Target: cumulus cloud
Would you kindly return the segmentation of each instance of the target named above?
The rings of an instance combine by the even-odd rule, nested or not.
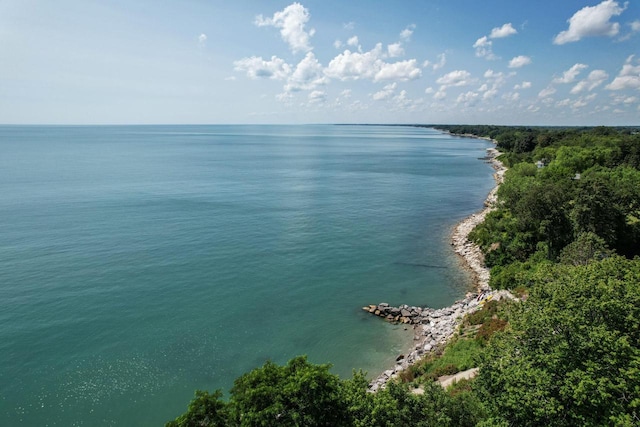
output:
[[[628,96],[624,95],[616,96],[612,95],[612,104],[615,105],[619,105],[624,104],[629,105],[637,102],[638,98],[634,96]]]
[[[293,3],[285,8],[281,11],[274,13],[273,17],[269,18],[258,15],[255,20],[256,26],[272,26],[280,29],[280,33],[283,40],[288,43],[291,49],[294,53],[301,52],[307,52],[311,50],[310,39],[316,31],[312,29],[308,31],[304,28],[311,17],[307,9],[299,3]]]
[[[576,78],[584,68],[585,69],[589,67],[586,64],[576,63],[568,70],[564,71],[562,76],[554,78],[552,82],[558,84],[566,84],[574,82]]]
[[[489,36],[490,39],[502,38],[507,37],[511,35],[517,34],[517,30],[513,27],[511,23],[507,23],[500,27],[493,28]]]
[[[308,99],[309,103],[314,104],[316,104],[325,102],[326,98],[326,92],[317,90],[310,93],[309,92]]]
[[[401,45],[400,43],[396,43],[388,45],[388,53],[389,57],[398,57],[404,55],[404,50]]]
[[[395,82],[385,86],[382,90],[377,92],[372,95],[372,98],[377,101],[383,100],[390,99],[393,95],[397,86],[397,82],[396,84]]]
[[[489,60],[499,59],[492,51],[492,41],[486,36],[484,36],[478,39],[477,39],[473,46],[475,49],[475,55],[478,57],[483,57]]]
[[[606,89],[615,91],[627,89],[640,89],[640,64],[638,64],[634,65],[634,55],[631,55],[626,61],[618,75],[614,80],[605,87]]]
[[[458,97],[457,96],[456,103],[460,104],[464,104],[466,106],[470,106],[476,103],[479,97],[478,93],[471,91],[469,91],[465,93],[461,93]]]
[[[435,81],[440,85],[445,87],[456,87],[469,85],[470,83],[471,74],[465,70],[456,70],[443,75]]]
[[[509,75],[506,75],[502,72],[497,72],[489,68],[482,76],[486,79],[486,83],[482,85],[479,90],[483,92],[483,99],[487,100],[493,98],[497,95],[500,88],[506,84],[508,78],[516,74],[511,72]]]
[[[352,36],[354,37],[349,38],[347,42],[347,45],[351,46],[356,47],[359,45],[359,40],[357,36]]]
[[[446,98],[446,91],[442,89],[439,89],[433,96],[433,98],[436,100],[442,100]]]
[[[636,20],[628,24],[629,30],[626,35],[624,35],[618,38],[618,41],[624,41],[628,40],[633,37],[636,33],[640,32],[640,20]]]
[[[206,44],[207,36],[206,34],[202,33],[198,36],[198,43],[202,46],[204,46]]]
[[[348,49],[331,60],[324,72],[328,77],[343,80],[373,79],[381,61],[382,50],[382,46],[379,42],[371,51],[365,52],[352,52]]]
[[[570,24],[568,29],[557,34],[552,43],[559,45],[578,41],[585,37],[594,36],[607,36],[612,37],[618,34],[620,30],[620,24],[616,22],[611,22],[611,18],[621,15],[627,6],[627,2],[621,7],[615,0],[606,0],[595,6],[587,6],[577,11],[567,22]]]
[[[261,57],[254,57],[244,58],[234,62],[235,70],[245,72],[249,78],[253,79],[266,78],[276,80],[283,80],[287,78],[291,72],[291,66],[287,64],[284,60],[275,56],[272,56],[271,60],[265,60]]]
[[[434,71],[435,71],[442,68],[446,65],[447,60],[446,59],[446,54],[444,53],[438,55],[438,61],[433,67]]]
[[[517,34],[517,30],[513,27],[511,23],[507,23],[499,27],[495,27],[488,36],[484,36],[477,39],[473,46],[477,57],[482,57],[488,60],[493,60],[500,58],[494,54],[492,50],[492,46],[493,44],[492,39],[504,38],[512,35]]]
[[[552,86],[549,86],[539,92],[538,96],[540,97],[538,98],[546,98],[556,93],[557,90]]]
[[[414,58],[409,60],[392,63],[382,63],[379,70],[374,77],[374,81],[397,80],[404,81],[418,79],[422,74],[421,69],[417,66],[417,62]]]
[[[346,50],[342,53],[331,60],[324,72],[326,76],[344,81],[349,80],[369,79],[374,81],[397,80],[403,81],[416,79],[420,77],[422,73],[415,59],[401,61],[394,63],[388,63],[383,60],[383,53],[382,46],[379,42],[375,48],[367,52],[353,52]]]
[[[413,33],[416,26],[415,24],[411,24],[405,28],[400,34],[400,38],[405,41],[409,41]]]
[[[511,93],[507,93],[502,96],[502,99],[513,102],[518,101],[520,98],[520,93],[516,92],[509,92]]]
[[[446,55],[447,54],[443,53],[438,55],[438,62],[434,63],[432,63],[428,60],[423,62],[423,68],[427,68],[430,67],[435,71],[442,68],[446,65]]]
[[[603,70],[593,70],[586,79],[580,81],[571,89],[570,93],[575,94],[585,91],[591,91],[602,84],[610,76]]]
[[[520,84],[516,84],[514,87],[514,90],[528,89],[532,87],[532,83],[528,81],[524,81]]]
[[[327,84],[327,79],[323,73],[323,68],[316,58],[313,52],[308,52],[303,60],[300,61],[291,75],[289,76],[285,91],[290,92],[295,91],[315,89],[317,86]]]
[[[508,67],[511,68],[518,68],[531,64],[532,61],[530,57],[522,55],[514,57],[510,61]]]

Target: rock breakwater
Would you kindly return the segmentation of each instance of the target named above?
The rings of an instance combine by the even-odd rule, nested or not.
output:
[[[448,307],[436,309],[403,305],[396,307],[383,303],[363,307],[364,310],[374,315],[381,317],[390,322],[413,325],[414,331],[414,346],[407,355],[400,355],[396,360],[396,365],[391,369],[385,371],[370,383],[369,390],[376,391],[385,386],[389,380],[397,377],[401,373],[429,353],[444,345],[455,333],[465,316],[478,310],[488,301],[492,299],[497,300],[504,298],[514,298],[508,291],[484,291],[479,293],[475,292],[469,293],[462,299]]]

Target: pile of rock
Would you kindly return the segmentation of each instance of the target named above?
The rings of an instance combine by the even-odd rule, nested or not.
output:
[[[395,368],[385,371],[370,383],[369,390],[376,391],[384,386],[391,379],[395,378],[402,372],[431,352],[443,345],[454,335],[465,316],[478,310],[490,299],[498,300],[502,298],[515,299],[508,291],[488,291],[484,292],[467,294],[464,299],[455,302],[451,306],[436,310],[429,308],[413,307],[404,305],[397,307],[392,307],[385,303],[363,307],[363,309],[388,321],[408,324],[412,324],[414,328],[414,346],[409,354],[397,356]]]
[[[382,317],[393,323],[412,324],[418,324],[423,323],[424,320],[428,318],[431,309],[424,309],[419,307],[404,305],[397,307],[393,307],[386,303],[381,303],[377,305],[371,305],[363,307],[364,310],[377,316]]]

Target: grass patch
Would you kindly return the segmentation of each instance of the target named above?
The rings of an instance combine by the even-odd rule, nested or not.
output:
[[[451,375],[475,367],[477,358],[482,351],[483,345],[475,339],[465,339],[459,338],[447,346],[443,354],[439,357],[434,355],[411,367],[401,379],[404,381],[412,381],[418,379],[428,381],[432,381],[443,375]]]

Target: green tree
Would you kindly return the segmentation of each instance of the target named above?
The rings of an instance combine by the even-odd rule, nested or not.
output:
[[[510,318],[510,329],[492,340],[483,358],[478,383],[490,411],[494,424],[526,426],[566,426],[639,425],[640,418],[640,260],[628,260],[621,257],[612,257],[584,266],[575,267],[561,266],[550,267],[540,273],[527,301],[518,305]]]
[[[195,392],[195,397],[188,406],[187,412],[181,415],[174,420],[167,423],[165,427],[225,427],[230,425],[227,408],[227,404],[221,400],[222,395],[221,391],[217,390],[213,393],[199,390]]]
[[[330,365],[316,365],[309,363],[302,355],[291,360],[284,366],[279,366],[272,362],[267,362],[264,366],[243,375],[236,380],[231,391],[231,404],[234,422],[241,426],[333,426],[350,425],[346,404],[343,396],[339,378],[329,372]]]

